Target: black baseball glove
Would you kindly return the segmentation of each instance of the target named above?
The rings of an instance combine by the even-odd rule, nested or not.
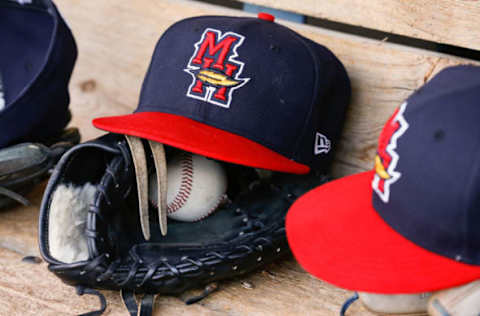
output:
[[[200,221],[192,223],[169,220],[167,235],[166,219],[160,206],[159,211],[145,201],[145,183],[149,173],[156,172],[161,184],[165,162],[177,149],[151,142],[115,134],[109,134],[96,140],[76,146],[63,156],[53,173],[45,193],[41,208],[39,237],[42,256],[49,264],[49,269],[66,283],[77,287],[78,293],[96,294],[101,298],[102,308],[88,315],[99,315],[105,310],[105,299],[96,289],[121,290],[123,299],[131,315],[149,315],[152,311],[155,294],[177,295],[188,289],[207,285],[204,295],[188,299],[187,304],[197,301],[216,288],[212,282],[237,276],[261,267],[289,253],[284,226],[284,219],[288,209],[298,196],[324,182],[324,177],[313,173],[306,175],[294,175],[275,173],[268,177],[261,177],[255,169],[232,164],[222,163],[227,171],[229,200],[210,216]],[[136,303],[135,294],[144,294],[139,308]]]
[[[79,143],[80,139],[80,135],[77,128],[70,128],[65,130],[60,134],[52,138],[46,139],[42,142],[30,143],[32,142],[21,143],[0,149],[0,209],[10,206],[16,203],[20,203],[24,205],[29,205],[29,201],[24,197],[33,187],[37,183],[45,179],[58,161],[63,153],[74,145]]]

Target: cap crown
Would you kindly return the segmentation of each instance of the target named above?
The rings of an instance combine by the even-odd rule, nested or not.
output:
[[[458,66],[444,70],[409,98],[406,103],[399,108],[385,126],[379,141],[378,153],[376,159],[376,174],[373,181],[373,205],[382,218],[392,227],[403,236],[424,248],[455,260],[472,264],[480,264],[480,173],[480,67],[468,66]]]
[[[73,35],[51,0],[10,0],[0,2],[0,37],[3,43],[12,43],[0,49],[0,72],[4,103],[0,113],[0,148],[22,141],[41,141],[59,133],[70,121],[68,84],[77,56],[77,50]]]
[[[331,148],[336,142],[342,127],[346,107],[349,101],[350,89],[348,78],[342,65],[328,49],[300,36],[287,28],[272,22],[254,18],[203,16],[184,20],[175,24],[164,33],[157,45],[142,90],[139,107],[135,112],[164,112],[183,116],[250,139],[291,159],[317,169],[325,168],[331,159]]]

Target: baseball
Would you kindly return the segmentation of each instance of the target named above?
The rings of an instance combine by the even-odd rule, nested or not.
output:
[[[183,152],[169,160],[167,167],[167,209],[168,217],[180,221],[191,222],[198,221],[210,215],[224,201],[226,196],[227,182],[226,172],[218,162],[209,159],[205,157],[187,152]],[[157,207],[157,183],[155,174],[151,174],[149,181],[149,192],[150,202]]]

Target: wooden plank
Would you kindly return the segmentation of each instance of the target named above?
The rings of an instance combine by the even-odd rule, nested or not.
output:
[[[241,15],[241,12],[189,1],[109,0],[102,1],[56,0],[58,6],[72,28],[77,39],[80,55],[71,83],[72,109],[74,116],[72,124],[79,127],[86,141],[103,133],[91,127],[90,120],[98,116],[130,113],[136,106],[141,84],[155,44],[162,32],[175,21],[190,16],[208,14]],[[371,168],[378,135],[384,122],[405,97],[445,66],[469,62],[465,60],[341,34],[312,27],[286,23],[303,34],[331,48],[345,64],[352,80],[353,99],[348,116],[348,121],[339,150],[334,175],[339,176]],[[161,297],[157,302],[156,313],[215,315],[279,315],[288,314],[337,315],[342,302],[351,294],[312,278],[291,259],[269,267],[267,272],[253,274],[244,279],[222,283],[222,290],[196,305],[186,307],[179,298]],[[0,213],[0,314],[34,315],[42,311],[41,315],[74,314],[95,309],[98,305],[96,298],[75,296],[72,288],[64,285],[46,269],[46,264],[34,265],[19,262],[24,255],[38,255],[37,242],[37,220],[43,185],[37,187],[29,197],[34,203],[33,207],[11,209]],[[105,292],[109,303],[110,315],[126,314],[117,293]],[[357,303],[349,315],[372,315]],[[243,280],[256,286],[250,290],[242,286]]]
[[[161,33],[174,22],[185,17],[204,14],[242,15],[245,13],[191,1],[139,1],[133,4],[124,0],[116,2],[109,1],[95,2],[76,0],[59,0],[58,4],[72,27],[78,42],[80,54],[71,85],[73,118],[73,125],[83,126],[82,132],[86,140],[102,134],[88,123],[93,118],[98,116],[130,113],[136,106],[142,81],[154,47]],[[284,23],[306,36],[330,48],[345,65],[352,81],[353,97],[346,126],[338,152],[333,174],[337,177],[372,168],[378,134],[386,120],[407,96],[444,67],[470,61],[417,49],[412,49],[393,44],[370,40],[294,23]]]
[[[327,0],[323,1],[313,0],[292,1],[288,0],[246,0],[245,2],[288,11],[329,20],[383,31],[436,42],[480,50],[480,2],[468,0],[412,0],[408,1],[398,0],[391,1],[379,0],[370,0],[366,1],[358,0]]]
[[[157,297],[154,315],[290,315],[303,314],[329,316],[337,315],[341,304],[352,294],[315,279],[303,271],[292,258],[281,263],[270,265],[266,270],[251,274],[244,278],[220,283],[220,290],[199,303],[187,306],[183,303],[183,299],[199,294],[201,290],[192,290],[179,297]],[[32,207],[18,207],[0,213],[0,315],[76,315],[97,309],[99,308],[98,298],[87,295],[80,297],[75,294],[74,288],[64,284],[47,269],[46,263],[36,264],[22,262],[22,258],[27,255],[38,255],[37,244],[38,210],[44,185],[39,186],[29,197],[33,203]],[[107,315],[128,315],[122,303],[118,292],[103,291],[108,303]],[[354,304],[350,315],[373,316],[359,304]]]

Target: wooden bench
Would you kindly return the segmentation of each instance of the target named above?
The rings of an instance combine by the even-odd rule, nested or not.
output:
[[[99,116],[130,113],[137,105],[140,89],[154,46],[162,32],[174,22],[187,17],[199,15],[248,15],[241,11],[195,1],[175,0],[55,0],[74,33],[79,49],[79,57],[70,86],[73,116],[72,125],[80,128],[84,141],[103,134],[91,125],[91,119]],[[338,177],[372,168],[377,139],[384,122],[404,99],[439,71],[448,66],[467,63],[477,63],[476,61],[347,34],[307,25],[277,20],[307,37],[330,48],[345,65],[352,82],[353,96],[348,115],[348,119],[334,165],[333,176]],[[263,5],[314,17],[471,49],[480,51],[480,2],[461,0],[363,1],[275,0],[247,0],[253,4]],[[338,315],[341,304],[351,294],[309,276],[292,258],[240,279],[222,283],[221,290],[195,305],[187,306],[177,297],[160,297],[156,302],[155,315],[193,314],[197,315]],[[37,243],[37,226],[38,210],[45,183],[34,190],[29,196],[33,203],[31,207],[18,207],[0,213],[0,315],[72,315],[93,310],[99,306],[96,297],[78,297],[73,288],[65,285],[49,272],[45,263],[37,265],[20,261],[26,255],[39,255]],[[127,315],[117,293],[106,292],[109,315]],[[348,315],[373,315],[358,304],[354,304]]]

